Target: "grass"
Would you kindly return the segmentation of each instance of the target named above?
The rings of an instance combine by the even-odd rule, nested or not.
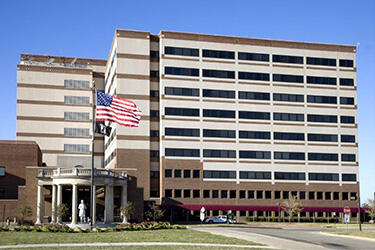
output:
[[[152,249],[153,250],[205,250],[233,250],[233,248],[229,247],[215,247],[195,246],[128,246],[114,247],[110,246],[112,247],[69,247],[69,249],[74,249],[85,250],[89,250],[96,249],[94,250],[115,249],[138,250]],[[48,249],[49,250],[60,250],[63,248],[59,247],[54,248],[48,247]],[[251,248],[251,250],[260,250],[263,248]],[[15,248],[8,248],[11,249],[17,249]],[[39,248],[42,249],[47,249],[47,248]],[[243,248],[239,248],[237,249],[241,249]]]
[[[95,233],[62,233],[40,232],[0,232],[0,245],[32,244],[51,243],[82,243],[105,242],[176,242],[199,243],[235,244],[248,245],[261,245],[256,243],[244,240],[211,234],[212,233],[201,232],[190,230],[157,230],[155,231],[137,231],[117,232]]]
[[[327,231],[327,233],[335,234],[340,235],[354,236],[370,238],[375,239],[375,231],[348,231],[350,232],[342,231]]]

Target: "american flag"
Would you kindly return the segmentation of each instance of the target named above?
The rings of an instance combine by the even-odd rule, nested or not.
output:
[[[109,95],[99,91],[97,91],[97,100],[96,117],[96,121],[109,121],[117,123],[120,125],[130,127],[138,127],[142,112],[138,108],[135,103],[129,100],[124,99]]]

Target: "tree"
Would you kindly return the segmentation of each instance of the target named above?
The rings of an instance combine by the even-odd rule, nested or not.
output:
[[[21,217],[21,225],[25,224],[24,223],[24,221],[25,217],[29,217],[32,216],[32,211],[31,207],[27,206],[24,206],[19,209],[19,210]]]
[[[69,209],[67,205],[63,203],[58,206],[56,214],[58,218],[58,223],[62,222],[62,218],[66,216],[67,216],[67,215],[69,211]]]
[[[301,209],[302,203],[298,202],[296,196],[292,196],[287,200],[283,202],[282,203],[282,209],[287,213],[289,218],[289,222],[291,222],[292,217],[296,214],[297,214],[303,210]]]
[[[153,220],[154,221],[159,221],[162,217],[163,219],[164,214],[164,210],[160,209],[160,207],[154,203],[153,204],[149,206],[149,210],[145,213],[146,217]]]
[[[133,203],[132,202],[128,202],[125,206],[120,208],[121,214],[123,217],[123,222],[121,223],[128,223],[128,220],[132,218],[131,217],[135,214],[135,208]]]
[[[366,210],[366,213],[370,216],[372,223],[373,223],[375,215],[375,200],[373,199],[368,199],[367,203],[363,204],[363,206]]]

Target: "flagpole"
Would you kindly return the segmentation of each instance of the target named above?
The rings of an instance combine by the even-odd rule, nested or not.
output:
[[[94,212],[95,201],[96,197],[96,193],[94,189],[94,153],[95,133],[95,119],[96,95],[95,82],[94,79],[92,83],[93,85],[92,108],[92,153],[91,158],[92,156],[91,163],[91,176],[90,201],[90,208],[91,206],[90,213],[90,225],[92,228],[93,224],[93,218],[97,215]]]

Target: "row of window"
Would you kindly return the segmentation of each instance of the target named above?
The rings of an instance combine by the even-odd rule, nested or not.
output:
[[[64,88],[69,89],[89,89],[90,87],[90,83],[89,81],[79,80],[65,79],[64,82]]]
[[[165,148],[165,156],[180,157],[200,157],[200,149],[170,148]],[[237,152],[236,150],[230,150],[208,149],[203,149],[203,157],[210,158],[236,158]],[[271,159],[271,151],[259,151],[239,150],[239,158],[244,159]],[[282,152],[277,151],[273,152],[274,159],[281,160],[306,160],[305,152]],[[338,153],[307,153],[309,161],[338,161]],[[356,162],[356,154],[347,154],[341,153],[341,161],[348,162]]]
[[[186,48],[178,47],[164,46],[164,51],[166,55],[175,55],[186,56],[199,57],[199,48]],[[233,59],[235,59],[235,51],[230,51],[216,50],[202,49],[202,56],[208,58]],[[269,54],[261,53],[238,52],[238,60],[259,61],[269,62],[270,58]],[[278,55],[272,55],[272,62],[285,63],[300,64],[304,63],[304,56]],[[310,57],[306,57],[306,64],[311,65],[336,66],[336,58],[324,58]],[[353,60],[347,59],[339,59],[339,63],[340,67],[353,67]]]
[[[71,105],[89,105],[90,103],[90,98],[85,96],[64,96],[64,104]]]
[[[167,66],[165,68],[165,75],[171,75],[200,77],[199,68],[187,68]],[[235,71],[218,70],[210,69],[202,69],[202,76],[212,78],[235,79]],[[252,72],[238,72],[238,79],[243,80],[269,81],[270,81],[270,73]],[[304,76],[302,75],[272,74],[272,78],[274,82],[304,83]],[[306,82],[310,84],[336,85],[337,85],[337,77],[310,76],[306,76]],[[339,78],[340,85],[345,86],[354,86],[354,80],[349,78]]]
[[[89,145],[87,144],[64,144],[64,152],[71,153],[88,153],[89,151]]]
[[[311,192],[301,191],[282,191],[278,190],[274,191],[268,190],[212,190],[203,189],[205,190],[193,189],[194,190],[186,189],[165,189],[165,198],[200,198],[225,199],[268,199],[288,199],[293,196],[298,198],[300,200],[340,200],[340,192],[310,191]],[[341,192],[341,200],[357,200],[357,192]]]
[[[64,128],[64,136],[81,137],[88,137],[89,135],[89,129],[85,128]]]

